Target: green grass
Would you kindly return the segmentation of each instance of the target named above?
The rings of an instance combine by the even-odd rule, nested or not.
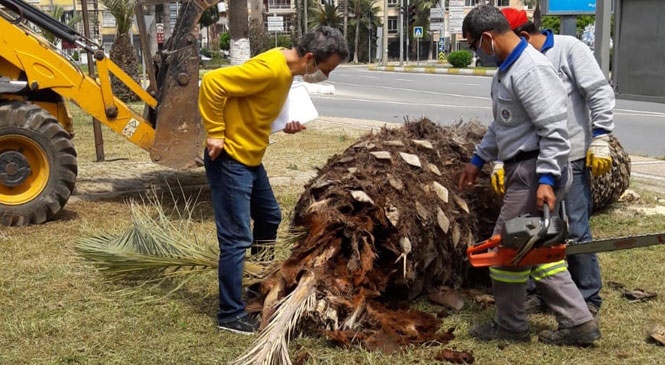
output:
[[[112,283],[76,256],[74,248],[79,238],[98,232],[122,232],[130,223],[130,209],[124,199],[101,199],[93,201],[71,201],[56,221],[37,226],[0,229],[1,264],[4,269],[0,276],[0,364],[226,364],[249,347],[252,339],[218,331],[214,325],[217,302],[217,279],[213,272],[192,281],[174,295],[147,303],[141,303],[141,295],[165,293],[169,289],[140,289],[132,295],[123,295],[118,291],[127,287],[126,283]],[[658,297],[648,302],[634,303],[622,298],[618,291],[605,287],[602,292],[605,301],[601,314],[602,339],[592,348],[561,348],[543,345],[535,340],[529,344],[479,343],[467,335],[468,327],[491,317],[493,308],[483,309],[469,300],[462,311],[445,318],[441,330],[454,327],[457,338],[449,344],[412,347],[398,353],[367,352],[359,348],[341,349],[332,346],[321,337],[312,334],[292,341],[292,360],[299,353],[307,352],[311,357],[308,364],[435,364],[435,356],[444,348],[472,351],[478,364],[661,364],[665,356],[665,349],[646,342],[646,328],[655,323],[665,324],[665,264],[665,246],[600,254],[604,281],[618,281],[630,289],[638,288],[659,293]],[[331,127],[324,123],[313,122],[306,132],[293,136],[277,134],[265,160],[270,176],[297,178],[305,171],[324,164],[328,157],[345,149],[360,132]],[[604,237],[665,231],[665,220],[660,216],[641,213],[620,204],[615,208],[593,217],[592,226],[595,236]],[[133,163],[150,161],[147,154],[105,128],[104,138],[107,156]],[[80,160],[86,161],[81,170],[93,166],[94,148],[89,118],[76,113],[76,142]],[[214,240],[214,219],[205,193],[197,206],[197,222],[190,232],[205,240]],[[285,217],[280,236],[303,189],[301,180],[292,184],[275,185],[275,191]],[[530,318],[531,330],[535,332],[556,325],[550,315],[535,315]],[[413,305],[433,313],[442,309],[420,298]],[[643,193],[643,200],[652,201],[649,193]]]

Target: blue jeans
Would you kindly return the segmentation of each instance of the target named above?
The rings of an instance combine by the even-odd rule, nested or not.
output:
[[[569,222],[569,233],[568,238],[574,242],[588,241],[592,239],[589,220],[592,209],[592,203],[590,183],[590,173],[585,164],[585,158],[571,162],[573,174],[573,182],[565,199]],[[593,254],[585,254],[571,255],[567,257],[568,269],[576,285],[582,294],[586,302],[600,308],[602,300],[599,294],[602,286],[602,280],[597,255]]]
[[[263,165],[254,167],[246,166],[236,161],[224,152],[215,160],[211,161],[206,150],[204,156],[204,164],[210,189],[220,251],[218,271],[219,291],[219,311],[217,317],[218,323],[225,323],[246,316],[245,303],[242,298],[242,286],[243,268],[246,251],[255,240],[275,240],[281,219],[281,213]],[[251,219],[254,221],[253,231],[251,227]]]

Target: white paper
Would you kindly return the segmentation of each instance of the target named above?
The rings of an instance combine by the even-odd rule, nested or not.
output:
[[[304,124],[315,119],[319,116],[318,112],[312,101],[304,84],[300,82],[293,82],[286,101],[278,117],[271,125],[271,133],[274,133],[283,130],[288,122],[295,121]]]

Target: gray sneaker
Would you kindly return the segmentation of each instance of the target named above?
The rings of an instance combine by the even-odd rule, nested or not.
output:
[[[259,329],[259,323],[252,315],[248,315],[241,318],[236,319],[228,322],[218,323],[218,327],[220,330],[224,330],[239,334],[248,335],[254,334]]]
[[[530,342],[530,334],[528,330],[521,332],[514,332],[501,328],[495,321],[490,322],[474,326],[469,330],[469,334],[473,337],[483,341],[504,340],[518,342]]]
[[[594,341],[600,338],[601,334],[594,320],[590,320],[580,325],[568,328],[560,328],[556,330],[544,330],[538,335],[540,342],[561,346],[563,345],[584,346],[592,345]]]

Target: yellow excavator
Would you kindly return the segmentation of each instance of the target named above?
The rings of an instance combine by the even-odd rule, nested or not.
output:
[[[72,141],[73,125],[67,102],[72,102],[93,117],[149,153],[154,162],[176,169],[190,168],[200,164],[204,134],[197,106],[199,59],[197,35],[198,22],[203,12],[220,0],[188,0],[183,2],[171,37],[160,51],[145,65],[151,82],[146,90],[110,60],[99,45],[22,0],[0,0],[0,225],[17,226],[42,223],[51,219],[62,210],[74,190],[77,174],[77,153]],[[92,77],[83,72],[75,62],[40,35],[40,29],[79,47],[94,59],[97,74]],[[110,75],[114,75],[146,104],[142,115],[134,111],[113,94]],[[144,14],[144,6],[163,2],[163,0],[141,0],[135,8],[143,55],[149,54],[149,39]]]

